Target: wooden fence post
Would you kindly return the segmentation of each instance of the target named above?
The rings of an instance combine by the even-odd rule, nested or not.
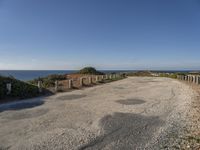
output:
[[[193,83],[197,82],[196,81],[196,76],[193,76]]]
[[[7,95],[11,94],[12,88],[12,84],[11,83],[7,83],[6,86],[7,91]]]
[[[104,79],[104,75],[101,76],[102,82]]]
[[[59,91],[58,90],[58,81],[56,79],[55,84],[55,92]]]
[[[80,81],[80,87],[84,86],[83,85],[83,78],[81,76]]]
[[[187,77],[186,75],[184,80],[187,81]]]
[[[196,84],[200,83],[199,82],[199,78],[197,74],[196,79]]]
[[[99,80],[97,75],[96,78],[96,82],[100,81]]]
[[[90,76],[89,75],[88,80],[89,84],[92,84],[92,77]]]
[[[71,80],[69,80],[69,86],[68,84],[69,89],[72,89],[73,85],[73,81]]]
[[[38,87],[40,94],[42,91],[42,81],[38,81]]]
[[[106,73],[106,81],[108,79],[108,75]]]

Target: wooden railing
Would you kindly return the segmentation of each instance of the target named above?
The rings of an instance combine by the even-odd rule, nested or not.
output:
[[[179,75],[178,74],[177,79],[186,81],[192,83],[196,84],[200,84],[200,75]]]

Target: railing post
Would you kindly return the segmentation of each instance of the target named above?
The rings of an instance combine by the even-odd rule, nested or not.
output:
[[[103,76],[102,74],[101,79],[104,80],[104,75]]]
[[[70,90],[71,88],[72,90],[73,84],[72,80],[69,80],[69,86],[68,84]]]
[[[197,82],[196,81],[196,76],[193,76],[193,83]]]
[[[106,74],[106,81],[108,78],[108,74]]]
[[[55,84],[55,92],[59,91],[58,90],[58,81],[56,79]]]
[[[89,84],[92,84],[92,77],[90,76],[89,78],[88,76]]]
[[[38,81],[38,87],[40,94],[42,91],[42,81]]]
[[[83,78],[81,76],[80,81],[80,87],[84,86],[83,85]]]
[[[187,81],[187,77],[186,75],[184,80]]]
[[[97,75],[96,78],[96,82],[100,81],[99,80]]]
[[[12,87],[11,83],[7,83],[6,86],[7,91],[7,95],[11,94]]]
[[[199,82],[199,78],[197,74],[196,79],[196,84],[200,83]]]

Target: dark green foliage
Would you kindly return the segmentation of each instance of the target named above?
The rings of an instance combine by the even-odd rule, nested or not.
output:
[[[176,73],[173,74],[180,75],[184,75],[184,76],[188,75],[188,73],[180,72]]]
[[[6,77],[0,76],[0,99],[7,98],[27,98],[34,97],[39,95],[38,91],[38,87],[27,83],[13,78],[14,77]],[[6,85],[7,83],[11,83],[12,85],[12,89],[10,94],[8,96],[7,93]]]
[[[185,76],[189,74],[187,73],[180,72],[176,73],[160,73],[160,75],[158,76],[163,77],[167,77],[176,79],[178,75],[184,75]]]
[[[98,75],[104,75],[104,73],[97,71],[95,68],[91,67],[86,67],[82,69],[77,73],[81,74],[85,74]]]
[[[176,79],[178,74],[176,73],[169,73],[171,74],[166,73],[162,73],[158,75],[161,77],[165,77],[172,78]]]
[[[131,72],[126,74],[128,76],[150,76],[151,78],[152,75],[150,71],[139,71],[135,72]]]
[[[47,88],[50,87],[54,87],[55,85],[55,81],[58,80],[56,81],[65,80],[67,79],[67,76],[65,75],[52,74],[54,75],[50,75],[46,77],[40,78],[40,77],[36,79],[29,81],[28,82],[32,84],[37,85],[38,83],[38,81],[42,81],[43,87]]]

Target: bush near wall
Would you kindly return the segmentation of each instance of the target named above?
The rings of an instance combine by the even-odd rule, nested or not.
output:
[[[21,99],[25,98],[29,98],[34,97],[39,95],[38,88],[38,87],[27,83],[13,78],[14,77],[6,77],[0,76],[0,99],[9,98],[21,98]],[[12,87],[11,93],[8,96],[7,93],[6,85],[7,83],[11,83]]]
[[[184,75],[185,76],[189,74],[187,73],[177,72],[179,73],[162,73],[158,76],[163,77],[167,77],[176,79],[178,75]]]
[[[27,82],[34,85],[37,85],[38,83],[38,81],[42,81],[42,84],[44,88],[54,87],[55,85],[55,81],[67,80],[65,79],[67,79],[67,75],[51,74],[53,75],[51,75],[44,77],[41,78],[41,77],[35,79]]]

